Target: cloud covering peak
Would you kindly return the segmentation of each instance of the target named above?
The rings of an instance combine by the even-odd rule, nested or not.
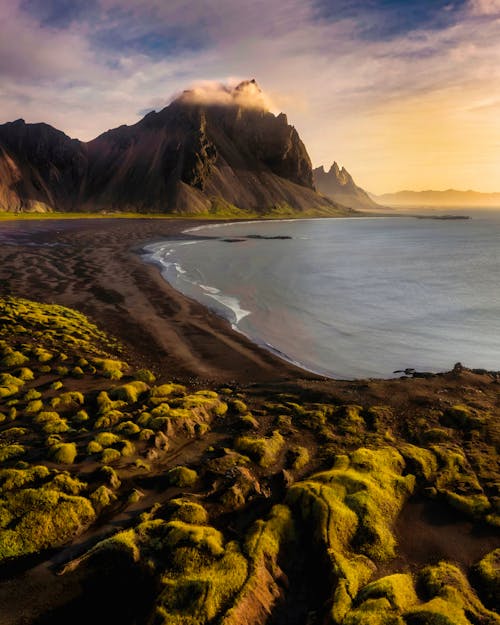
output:
[[[175,100],[186,104],[199,105],[228,106],[235,106],[265,110],[269,110],[272,106],[271,100],[262,90],[255,79],[238,82],[232,80],[227,84],[214,81],[201,81],[196,83],[189,89],[182,92]]]

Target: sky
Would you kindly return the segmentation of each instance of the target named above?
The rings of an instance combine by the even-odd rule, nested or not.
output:
[[[74,137],[87,141],[110,128],[136,122],[151,109],[159,110],[185,89],[202,81],[229,83],[255,78],[268,97],[273,113],[285,112],[306,145],[314,166],[324,165],[328,169],[334,160],[346,167],[360,186],[374,193],[447,188],[500,191],[500,0],[0,0],[0,123],[22,118],[29,122],[46,122]]]

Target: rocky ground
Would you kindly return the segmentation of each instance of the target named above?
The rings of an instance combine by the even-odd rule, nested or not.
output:
[[[394,380],[335,381],[308,375],[261,351],[164,285],[158,273],[127,250],[154,233],[163,234],[171,225],[109,223],[92,234],[93,224],[36,227],[31,234],[7,230],[1,250],[4,293],[0,306],[0,623],[11,625],[72,623],[175,624],[340,624],[457,625],[498,623],[500,538],[499,527],[499,377],[497,373],[467,370],[459,366],[447,373],[425,377],[410,373]],[[91,320],[61,303],[89,314]]]

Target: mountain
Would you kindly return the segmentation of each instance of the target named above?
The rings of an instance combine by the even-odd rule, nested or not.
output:
[[[318,191],[337,202],[355,209],[382,209],[383,207],[378,204],[361,188],[356,185],[352,177],[343,166],[341,170],[335,161],[327,173],[322,166],[313,170],[313,175],[314,183]]]
[[[375,201],[395,207],[425,207],[423,206],[438,207],[500,207],[500,193],[483,193],[469,190],[467,191],[461,191],[451,189],[444,191],[436,191],[430,190],[417,192],[408,190],[380,195],[371,195]]]
[[[207,214],[236,214],[241,211],[263,213],[345,214],[349,210],[315,192],[310,158],[297,132],[283,113],[276,116],[267,110],[264,97],[256,81],[243,81],[233,89],[221,86],[213,92],[186,91],[160,112],[151,112],[134,125],[115,128],[86,143],[73,139],[45,124],[27,124],[22,120],[0,125],[0,211],[120,211]]]

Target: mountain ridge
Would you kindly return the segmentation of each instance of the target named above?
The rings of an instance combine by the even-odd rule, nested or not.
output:
[[[231,90],[226,88],[207,95],[194,90],[185,91],[163,110],[150,112],[135,124],[118,126],[87,142],[81,142],[46,124],[27,124],[21,120],[0,125],[0,210],[15,212],[118,212],[199,214],[238,213],[269,214],[275,212],[330,215],[349,214],[350,210],[315,191],[311,160],[299,135],[283,113],[276,116],[266,109],[264,97],[256,81],[244,81]]]
[[[323,166],[318,167],[313,170],[313,176],[315,185],[319,192],[340,203],[355,209],[370,210],[380,209],[384,208],[371,198],[368,193],[356,184],[351,175],[344,167],[340,168],[335,160],[330,168],[327,172]]]
[[[375,201],[396,207],[409,207],[428,206],[443,207],[447,206],[462,207],[500,207],[500,192],[486,193],[472,190],[462,191],[454,189],[448,189],[443,191],[429,190],[419,191],[403,190],[398,192],[382,194],[381,195],[369,194]]]

